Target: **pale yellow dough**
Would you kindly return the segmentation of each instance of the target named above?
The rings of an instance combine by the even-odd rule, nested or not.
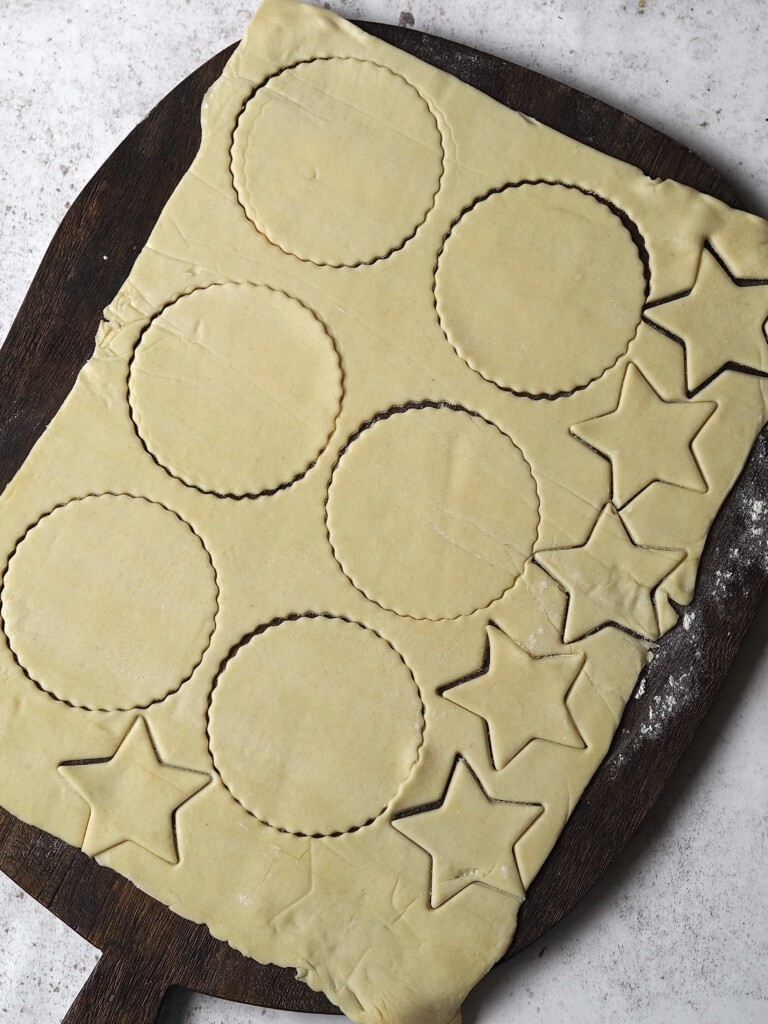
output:
[[[214,632],[218,603],[218,590],[213,562],[201,539],[183,519],[160,504],[125,495],[104,494],[70,502],[45,515],[19,542],[4,573],[1,607],[5,640],[29,678],[57,699],[89,709],[122,710],[149,705],[179,688],[200,662]],[[167,567],[158,575],[158,565]]]
[[[443,172],[443,151],[440,130],[427,102],[408,80],[385,65],[352,57],[315,57],[283,70],[259,86],[241,111],[233,138],[232,159],[233,182],[247,217],[277,246],[301,259],[321,265],[354,267],[386,257],[414,235],[432,209]]]
[[[411,672],[397,651],[372,630],[340,618],[304,617],[282,621],[255,635],[226,662],[213,691],[208,718],[209,745],[213,762],[226,788],[243,807],[265,824],[293,833],[315,836],[354,831],[382,815],[416,762],[423,738],[423,706]],[[351,779],[366,778],[366,786],[351,785]]]
[[[645,293],[643,256],[620,217],[594,195],[554,182],[521,183],[490,193],[464,212],[447,236],[438,260],[435,281],[436,309],[447,338],[468,365],[486,379],[517,393],[551,397],[585,386],[617,362],[626,351],[640,323]]]
[[[328,491],[327,518],[329,540],[343,573],[372,601],[401,615],[434,620],[460,617],[490,605],[515,583],[534,547],[539,523],[539,506],[535,480],[521,450],[497,426],[460,408],[412,407],[375,421],[350,440],[333,472]],[[414,566],[429,566],[429,573],[414,572]]]
[[[149,453],[164,468],[192,486],[221,495],[263,495],[291,485],[311,467],[329,440],[342,404],[342,372],[338,354],[325,327],[313,313],[294,298],[263,285],[226,283],[196,290],[171,302],[146,328],[134,352],[129,375],[129,403],[136,428]]]
[[[711,524],[767,416],[768,225],[672,182],[657,181],[503,107],[458,81],[369,36],[323,9],[266,0],[203,105],[201,148],[105,315],[92,359],[1,500],[0,800],[11,812],[99,858],[158,899],[260,961],[287,966],[363,1024],[445,1024],[456,1019],[464,996],[509,946],[520,902],[606,752],[650,650],[693,596],[699,558]]]

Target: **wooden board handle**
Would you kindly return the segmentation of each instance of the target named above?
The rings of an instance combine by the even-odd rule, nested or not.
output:
[[[171,983],[168,977],[157,972],[162,970],[162,964],[133,960],[110,948],[103,953],[95,968],[64,1018],[61,1024],[156,1024],[163,1003]]]

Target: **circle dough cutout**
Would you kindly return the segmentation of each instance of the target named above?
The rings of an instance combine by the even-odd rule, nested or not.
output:
[[[78,499],[43,516],[19,543],[7,566],[1,597],[3,625],[10,648],[27,675],[51,696],[80,708],[109,711],[145,707],[178,690],[200,662],[213,634],[218,605],[218,588],[211,558],[199,537],[187,523],[165,507],[142,498],[108,494]]]
[[[537,536],[539,513],[537,489],[528,463],[515,443],[495,425],[464,409],[430,406],[393,412],[367,426],[351,441],[339,460],[329,486],[327,509],[328,536],[337,561],[352,583],[372,601],[403,616],[436,620],[464,616],[489,605],[513,585],[532,551]]]
[[[273,244],[302,260],[335,267],[351,267],[385,258],[412,238],[433,207],[443,171],[443,143],[435,117],[419,92],[397,73],[366,60],[333,57],[307,61],[276,74],[255,91],[240,116],[233,136],[232,173],[237,194],[248,218]]]
[[[228,791],[245,809],[265,823],[289,832],[306,835],[332,835],[359,829],[381,815],[409,775],[419,755],[424,724],[421,698],[410,670],[395,649],[374,631],[355,622],[328,616],[315,616],[282,621],[251,636],[226,663],[215,685],[209,710],[209,742],[214,765]]]
[[[537,183],[506,187],[475,202],[452,227],[439,258],[435,281],[435,300],[443,331],[456,352],[476,372],[499,387],[523,394],[554,398],[591,383],[625,353],[640,323],[646,292],[644,266],[640,251],[620,216],[602,201],[571,186]]]
[[[130,369],[129,398],[134,424],[148,451],[163,468],[186,484],[224,496],[260,496],[284,488],[303,476],[323,451],[333,431],[342,402],[342,373],[335,345],[321,321],[300,302],[266,286],[230,283],[199,289],[171,303],[147,326],[136,348]]]

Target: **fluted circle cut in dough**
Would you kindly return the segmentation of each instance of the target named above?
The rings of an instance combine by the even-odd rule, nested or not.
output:
[[[356,830],[380,816],[409,776],[419,755],[424,725],[421,697],[409,668],[391,644],[370,628],[341,618],[314,615],[281,621],[259,630],[237,648],[218,677],[209,706],[208,734],[212,759],[223,784],[238,803],[266,824],[295,834],[328,836]]]
[[[124,710],[151,705],[179,689],[200,662],[214,632],[218,603],[218,588],[212,560],[201,539],[181,517],[161,505],[142,498],[107,494],[75,500],[44,515],[19,543],[8,564],[1,595],[3,627],[11,650],[29,678],[52,696],[74,706],[92,710]]]
[[[344,451],[334,471],[328,492],[327,521],[329,539],[338,563],[351,582],[372,601],[401,615],[432,620],[457,618],[487,606],[513,586],[532,550],[537,537],[539,510],[537,489],[528,463],[517,445],[494,424],[464,409],[439,405],[395,410],[362,429]]]
[[[510,186],[481,198],[460,217],[445,240],[435,276],[435,297],[438,316],[448,341],[473,370],[499,387],[523,394],[553,398],[585,386],[611,367],[626,351],[640,324],[646,289],[644,266],[640,251],[622,217],[605,202],[572,186],[539,182]]]
[[[233,137],[232,172],[237,195],[248,218],[273,244],[302,260],[335,267],[354,267],[386,257],[413,237],[434,205],[443,172],[442,138],[435,117],[420,93],[397,72],[363,59],[333,57],[302,62],[273,76],[256,90],[241,114]]]
[[[342,373],[338,353],[323,323],[308,307],[283,293],[262,285],[228,283],[200,289],[178,298],[152,320],[137,345],[130,368],[129,398],[134,424],[147,450],[159,465],[188,485],[224,496],[261,496],[289,486],[304,475],[324,449],[334,428],[342,400]]]

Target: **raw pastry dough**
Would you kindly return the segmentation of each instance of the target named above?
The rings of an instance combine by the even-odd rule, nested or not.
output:
[[[212,558],[194,529],[177,514],[157,503],[125,495],[104,494],[72,501],[43,516],[21,539],[9,559],[4,577],[0,607],[7,644],[30,679],[57,699],[86,709],[123,710],[151,705],[178,689],[200,663],[213,634],[218,606],[218,590]],[[77,580],[77,600],[73,600],[72,583]],[[167,570],[158,576],[158,565],[165,565]]]
[[[148,325],[134,351],[129,373],[129,404],[136,429],[147,450],[160,465],[189,485],[222,495],[251,496],[270,493],[292,484],[310,468],[332,434],[342,401],[342,371],[333,340],[318,317],[293,297],[262,285],[226,283],[196,290],[172,301]]]
[[[461,408],[427,406],[390,411],[367,425],[346,444],[331,477],[328,493],[327,519],[330,544],[343,572],[370,600],[401,615],[433,620],[461,617],[491,604],[515,583],[534,548],[539,520],[539,506],[535,480],[521,450],[494,424]],[[429,574],[412,572],[415,565],[430,566]]]
[[[385,65],[355,57],[329,56],[300,61],[260,83],[241,111],[233,138],[232,159],[233,182],[246,215],[275,245],[301,259],[321,265],[354,267],[386,257],[414,235],[433,207],[443,172],[443,148],[438,124],[427,102],[407,79]]]
[[[232,796],[247,810],[266,825],[299,835],[329,836],[362,828],[382,815],[415,764],[423,738],[423,706],[411,672],[397,651],[374,631],[342,618],[305,616],[273,624],[237,645],[215,682],[208,713],[208,736],[213,765]],[[350,779],[366,778],[366,786],[350,785]]]
[[[452,226],[439,255],[435,279],[436,309],[446,336],[459,355],[484,378],[517,393],[553,398],[589,384],[624,355],[640,324],[646,292],[645,269],[646,253],[639,247],[618,212],[598,196],[563,184],[539,181],[509,185],[477,200]]]
[[[12,813],[89,852],[168,905],[260,961],[285,965],[364,1024],[449,1024],[467,992],[510,945],[520,902],[605,753],[649,652],[693,596],[697,565],[710,526],[767,416],[768,225],[672,182],[658,181],[531,121],[321,9],[267,0],[204,102],[202,145],[103,320],[94,352],[68,398],[0,501],[0,549],[4,554],[0,610],[0,800]]]

